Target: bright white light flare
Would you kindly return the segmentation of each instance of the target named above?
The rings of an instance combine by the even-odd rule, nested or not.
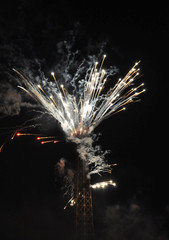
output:
[[[116,183],[111,180],[108,181],[100,182],[89,186],[94,189],[104,188],[110,185],[114,186],[115,188],[116,184]]]

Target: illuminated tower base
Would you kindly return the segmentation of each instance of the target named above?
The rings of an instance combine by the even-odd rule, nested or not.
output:
[[[86,175],[87,175],[84,163],[79,157],[77,160],[78,167],[76,183],[76,236],[75,240],[94,240],[94,231],[93,216],[92,197],[91,189],[90,184],[90,179],[88,179]]]

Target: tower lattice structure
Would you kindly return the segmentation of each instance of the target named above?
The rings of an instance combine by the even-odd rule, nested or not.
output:
[[[87,177],[87,172],[84,161],[79,158],[77,160],[77,166],[76,187],[76,236],[75,240],[93,240],[95,239],[94,232],[93,213],[92,198],[92,194],[90,184],[90,179],[91,178]]]

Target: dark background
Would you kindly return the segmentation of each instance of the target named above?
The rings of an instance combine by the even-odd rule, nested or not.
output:
[[[114,168],[111,176],[103,176],[116,180],[117,188],[109,188],[103,191],[93,192],[93,199],[96,235],[98,239],[110,239],[106,230],[106,212],[109,206],[118,213],[117,207],[125,209],[122,214],[122,218],[130,215],[129,210],[133,203],[139,207],[139,213],[145,222],[150,218],[151,226],[149,232],[157,230],[159,239],[166,239],[169,213],[168,180],[168,129],[167,120],[168,108],[167,104],[168,84],[168,58],[169,24],[168,5],[156,4],[151,5],[140,2],[133,4],[129,3],[125,5],[121,2],[91,2],[81,1],[77,2],[65,0],[61,1],[4,1],[1,6],[0,11],[1,77],[0,81],[9,81],[8,77],[3,72],[9,68],[8,57],[11,61],[19,56],[15,63],[19,64],[20,55],[34,59],[38,58],[43,59],[45,75],[49,76],[50,71],[54,65],[56,43],[66,38],[66,32],[79,28],[77,36],[79,49],[90,43],[90,47],[103,41],[110,41],[106,49],[107,59],[107,64],[114,65],[119,68],[119,74],[123,76],[132,66],[135,62],[141,59],[141,68],[142,78],[147,91],[141,96],[142,101],[128,106],[127,110],[112,117],[101,123],[95,132],[102,132],[99,142],[104,150],[109,148],[111,152],[107,157],[109,162],[115,162],[119,165]],[[56,183],[54,167],[60,157],[65,157],[70,163],[74,161],[75,153],[71,144],[63,141],[55,145],[41,145],[32,137],[21,137],[5,145],[0,156],[1,225],[2,239],[72,239],[74,232],[74,211],[71,207],[64,212],[63,208],[68,199],[64,198],[61,190],[62,182],[60,178]],[[24,109],[18,116],[7,116],[0,119],[1,126],[17,125],[22,119],[26,119]],[[44,123],[44,129],[50,125],[49,132],[55,135],[63,136],[56,122],[47,119]],[[119,232],[121,223],[119,219],[115,226]],[[123,239],[115,232],[112,239]],[[132,220],[140,219],[137,214]],[[147,237],[139,239],[153,239]],[[13,51],[15,49],[22,52]]]

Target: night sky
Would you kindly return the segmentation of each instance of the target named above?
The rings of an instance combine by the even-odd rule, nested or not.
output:
[[[169,237],[168,227],[169,221],[168,166],[168,134],[167,113],[168,75],[169,7],[161,4],[151,5],[144,5],[141,1],[134,5],[120,3],[107,2],[65,1],[29,1],[3,1],[0,10],[0,143],[2,144],[7,136],[6,132],[12,127],[18,126],[36,114],[23,107],[21,93],[14,81],[14,75],[11,70],[13,66],[21,70],[25,63],[29,64],[28,69],[34,71],[34,63],[38,59],[46,76],[50,78],[50,73],[58,60],[56,53],[56,44],[76,35],[77,42],[75,46],[85,55],[96,53],[102,43],[107,42],[105,49],[107,56],[106,64],[116,66],[119,70],[117,77],[124,76],[137,60],[142,60],[140,65],[142,78],[147,91],[141,95],[141,101],[128,106],[126,110],[104,121],[95,129],[96,133],[102,133],[98,141],[103,150],[112,150],[107,157],[108,162],[118,163],[110,175],[103,175],[103,179],[114,179],[117,184],[116,188],[93,191],[93,201],[96,239],[113,239],[148,240],[152,239],[165,240]],[[41,145],[33,136],[16,138],[5,145],[0,154],[0,217],[1,221],[0,230],[2,240],[20,239],[25,240],[34,240],[73,239],[74,233],[74,209],[70,207],[65,211],[63,208],[69,199],[63,196],[63,183],[55,171],[56,164],[62,156],[66,159],[69,166],[73,166],[76,153],[73,144],[66,142],[63,134],[57,122],[49,117],[41,119],[42,126],[30,132],[42,132],[48,135],[54,135],[63,140],[57,144]],[[17,100],[15,104],[7,101],[8,94],[14,94]],[[103,180],[96,176],[99,181]]]

